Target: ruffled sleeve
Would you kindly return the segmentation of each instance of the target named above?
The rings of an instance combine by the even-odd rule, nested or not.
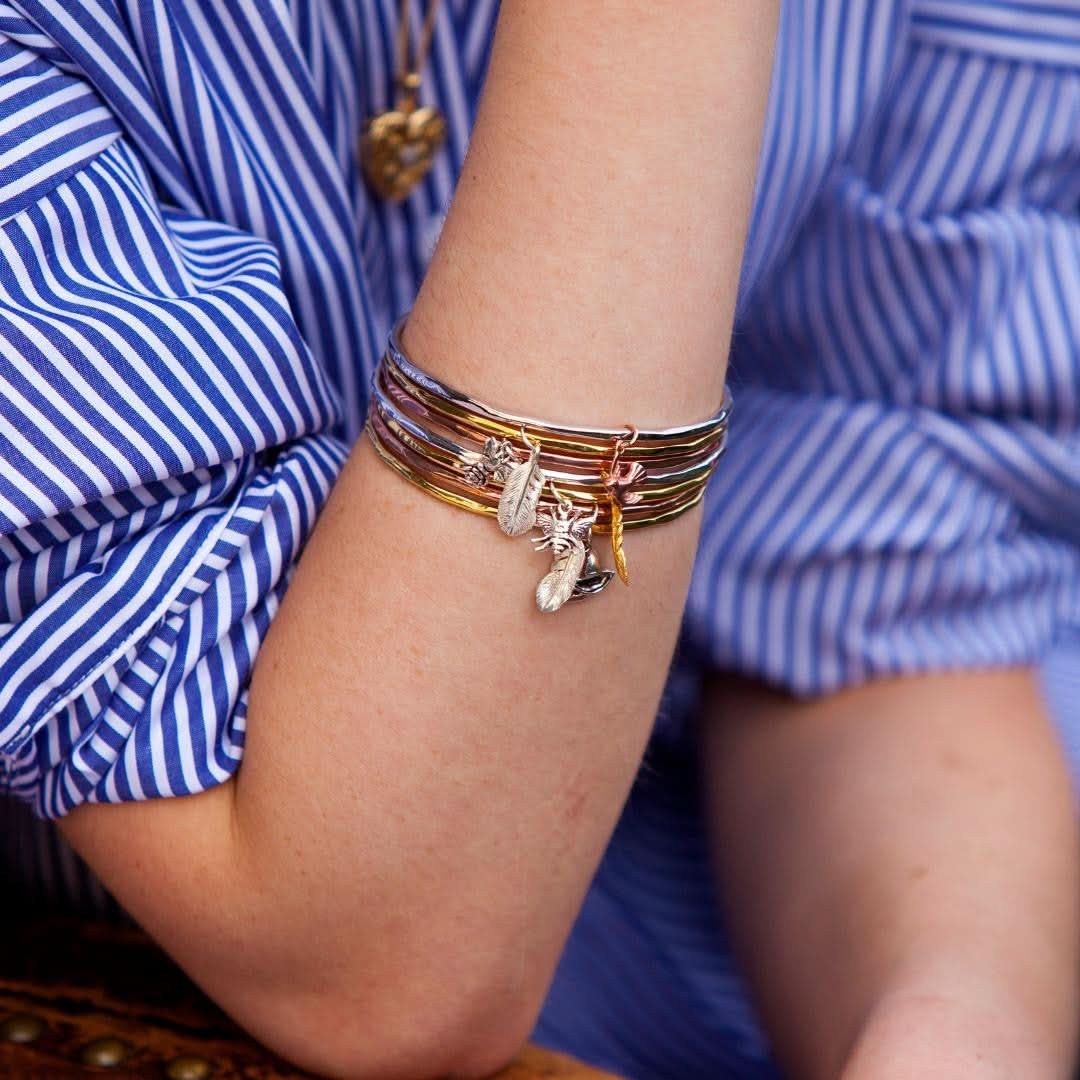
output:
[[[59,817],[80,804],[193,793],[228,779],[239,763],[244,738],[245,690],[251,666],[298,556],[345,455],[338,395],[308,346],[291,309],[277,248],[269,239],[200,211],[194,183],[188,199],[168,197],[148,154],[67,53],[6,5],[0,4],[0,337],[0,786],[30,803],[40,816]],[[125,74],[103,24],[101,64],[117,86]]]
[[[687,611],[686,640],[709,664],[754,675],[800,694],[818,694],[883,675],[936,669],[1037,662],[1080,622],[1080,12],[1070,5],[960,0],[917,0],[906,12],[905,36],[879,97],[853,121],[844,104],[876,38],[855,24],[844,32],[856,48],[807,58],[798,94],[788,90],[788,114],[776,117],[758,205],[774,206],[795,162],[833,127],[847,125],[846,143],[826,147],[829,167],[784,252],[750,288],[737,330],[732,366],[736,405],[729,451],[709,491],[703,538]]]

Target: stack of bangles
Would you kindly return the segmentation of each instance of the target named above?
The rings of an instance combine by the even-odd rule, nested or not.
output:
[[[415,485],[454,506],[495,517],[503,533],[515,538],[539,529],[533,544],[551,554],[552,564],[535,589],[537,606],[543,612],[557,611],[564,603],[600,593],[616,573],[625,584],[630,583],[623,543],[624,531],[656,525],[679,516],[699,502],[725,445],[731,403],[729,392],[713,417],[690,425],[659,430],[586,428],[551,423],[499,411],[443,384],[417,367],[402,351],[400,338],[404,317],[395,325],[374,376],[366,430],[380,458]],[[615,570],[601,568],[591,545],[596,533],[610,534]]]

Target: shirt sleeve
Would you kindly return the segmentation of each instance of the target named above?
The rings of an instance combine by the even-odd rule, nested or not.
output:
[[[58,817],[83,803],[196,793],[229,778],[242,756],[247,676],[297,558],[345,455],[345,445],[330,434],[341,415],[336,395],[301,336],[283,286],[278,253],[268,240],[161,200],[143,161],[94,90],[28,26],[20,41],[9,8],[0,7],[0,130],[0,788],[30,803],[41,817]]]
[[[737,327],[732,365],[736,404],[728,453],[708,492],[702,544],[692,584],[685,629],[690,649],[716,667],[744,672],[800,694],[819,694],[886,674],[1036,662],[1080,623],[1080,138],[1080,12],[1068,5],[960,0],[916,0],[887,89],[830,169],[786,256],[754,286]],[[805,92],[791,109],[815,108],[814,117],[788,116],[780,129],[799,141],[829,125],[829,97]]]

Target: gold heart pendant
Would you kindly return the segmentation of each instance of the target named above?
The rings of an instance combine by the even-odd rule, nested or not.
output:
[[[375,115],[369,120],[361,139],[360,150],[361,163],[367,180],[379,195],[393,201],[404,199],[432,167],[434,156],[445,141],[447,130],[446,120],[439,110],[430,106],[409,109],[400,107]]]

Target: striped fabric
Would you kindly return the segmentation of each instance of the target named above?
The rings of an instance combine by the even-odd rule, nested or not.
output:
[[[355,147],[364,116],[389,103],[397,0],[184,0],[0,0],[0,786],[47,819],[83,804],[200,792],[233,774],[243,754],[247,676],[302,546],[366,411],[366,384],[392,321],[411,304],[459,174],[487,62],[498,0],[443,0],[424,90],[448,115],[451,140],[430,175],[401,206],[373,201],[356,170]],[[1080,3],[1026,0],[786,0],[738,308],[732,374],[737,404],[729,452],[711,487],[676,668],[656,743],[689,754],[681,723],[693,710],[696,679],[707,665],[741,671],[808,695],[891,673],[1044,659],[1056,643],[1080,632],[1080,142]],[[568,950],[540,1030],[545,1039],[634,1076],[767,1076],[771,1069],[711,911],[698,815],[681,767],[657,771],[632,801]],[[39,886],[90,899],[93,885],[27,856],[26,822],[7,828],[0,858]],[[605,964],[610,973],[602,1012],[585,1013]]]
[[[728,458],[714,485],[688,614],[694,638],[712,663],[753,672],[802,693],[817,693],[890,672],[1034,659],[1080,612],[1080,218],[1080,5],[1028,3],[836,3],[786,7],[775,85],[732,365],[738,414]],[[1030,35],[1035,26],[1057,27],[1055,67]]]
[[[455,141],[405,210],[372,205],[353,166],[357,131],[369,108],[386,100],[394,5],[255,5],[243,16],[237,4],[0,3],[0,193],[0,574],[0,757],[7,787],[43,816],[58,817],[80,803],[184,794],[227,780],[242,756],[247,675],[297,556],[364,414],[366,382],[391,321],[411,301],[463,155],[495,10],[494,3],[443,8],[432,82],[449,111]]]
[[[1080,636],[1076,636],[1057,648],[1045,661],[1042,668],[1042,682],[1046,700],[1052,714],[1056,717],[1065,755],[1071,770],[1077,804],[1080,808]]]

